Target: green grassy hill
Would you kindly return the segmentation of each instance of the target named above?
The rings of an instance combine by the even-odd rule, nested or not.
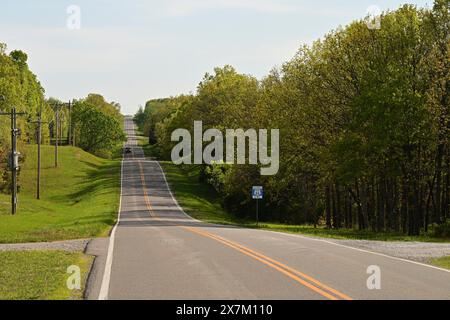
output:
[[[22,165],[19,181],[20,190],[18,212],[16,216],[10,216],[10,195],[0,194],[0,243],[12,243],[50,241],[92,237],[107,235],[116,218],[118,209],[120,189],[120,160],[107,160],[96,157],[78,148],[70,147],[59,147],[59,168],[54,168],[54,148],[50,146],[42,146],[41,200],[35,200],[36,187],[37,146],[31,145],[26,147],[26,153],[27,157]]]
[[[72,253],[60,251],[15,251],[11,252],[0,252],[0,300],[78,300],[83,299],[83,293],[86,281],[93,257],[87,256],[81,253]],[[80,267],[82,279],[82,288],[79,290],[71,290],[67,288],[66,282],[68,277],[67,268],[73,264]]]

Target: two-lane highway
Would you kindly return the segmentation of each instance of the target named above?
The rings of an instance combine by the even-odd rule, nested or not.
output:
[[[125,124],[128,141],[126,145],[132,149],[131,154],[125,154],[122,166],[122,191],[119,221],[112,234],[99,299],[332,299],[450,299],[450,272],[429,266],[335,244],[324,240],[273,232],[207,224],[188,217],[178,205],[169,188],[163,171],[158,162],[146,159],[141,148],[137,146],[134,125],[131,118],[126,118]],[[369,290],[367,285],[368,269],[371,265],[381,269],[381,289]]]

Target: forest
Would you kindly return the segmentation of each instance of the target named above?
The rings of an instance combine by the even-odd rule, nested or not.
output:
[[[45,99],[45,91],[37,77],[29,68],[27,63],[28,57],[24,51],[14,50],[8,53],[6,44],[0,43],[0,112],[9,113],[14,106],[18,112],[22,112],[26,114],[17,117],[17,125],[20,130],[21,134],[18,140],[18,149],[21,153],[20,161],[23,163],[27,158],[26,152],[23,147],[24,144],[36,144],[38,139],[36,122],[40,115],[43,123],[42,130],[42,144],[54,144],[56,137],[56,109],[58,109],[58,144],[68,144],[79,147],[87,151],[103,157],[110,157],[119,143],[125,139],[122,127],[122,117],[119,104],[114,102],[108,103],[101,95],[91,94],[85,98],[71,101],[72,107],[68,108],[67,104],[54,98]],[[11,176],[7,166],[11,145],[11,135],[10,116],[0,116],[0,192],[5,193],[10,192]],[[20,187],[20,173],[19,175],[19,189]],[[73,141],[68,141],[70,136]]]
[[[224,207],[236,216],[245,218],[253,215],[254,207],[250,192],[252,185],[264,185],[266,197],[262,205],[262,220],[286,223],[320,225],[335,229],[346,228],[417,235],[428,232],[431,225],[437,235],[448,236],[450,228],[450,81],[450,25],[448,0],[436,0],[432,8],[423,10],[410,5],[381,14],[381,29],[368,28],[366,19],[355,21],[344,27],[338,27],[310,45],[303,45],[291,60],[274,69],[260,81],[227,65],[205,75],[194,94],[149,101],[134,117],[137,125],[155,146],[161,159],[170,160],[171,150],[176,143],[171,141],[171,133],[178,128],[192,130],[194,121],[203,121],[204,129],[280,129],[280,170],[276,176],[261,176],[258,166],[219,164],[201,166],[201,179],[216,190]]]

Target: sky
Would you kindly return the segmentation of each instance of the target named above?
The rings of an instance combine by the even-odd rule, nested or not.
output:
[[[85,97],[90,93],[100,93],[109,101],[120,102],[123,114],[134,114],[140,105],[145,105],[146,100],[194,92],[206,72],[212,72],[215,67],[231,64],[240,72],[262,78],[272,69],[281,65],[293,57],[302,44],[309,44],[337,27],[366,16],[369,7],[376,6],[382,10],[398,8],[401,4],[409,3],[424,7],[432,7],[432,0],[218,0],[38,0],[0,0],[0,43],[6,43],[9,50],[21,49],[28,54],[30,68],[37,76],[46,91],[46,96],[66,100]],[[80,9],[79,20],[75,11],[70,10],[73,5]]]

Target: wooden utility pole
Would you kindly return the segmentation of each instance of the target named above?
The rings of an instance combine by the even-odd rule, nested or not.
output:
[[[60,111],[62,107],[68,107],[69,109],[70,114],[71,112],[72,105],[70,101],[69,103],[58,103],[53,106],[54,107],[55,115],[55,123],[54,127],[55,137],[55,168],[59,167],[58,166],[58,151],[59,139],[61,139],[62,138],[63,130],[61,122],[62,115],[60,115]],[[71,124],[69,124],[69,135],[71,135],[70,132],[72,131]],[[69,138],[69,140],[71,139],[73,138]],[[71,118],[70,121],[71,123]]]
[[[68,143],[69,145],[73,146],[72,133],[72,101],[69,101],[69,111],[68,128]]]
[[[55,168],[59,167],[58,166],[58,138],[59,126],[58,128],[59,122],[59,105],[56,105],[55,108],[55,124],[54,128],[55,138],[55,159],[54,157],[55,163]]]
[[[12,179],[11,188],[11,199],[12,215],[15,215],[17,212],[17,204],[18,200],[17,195],[17,174],[19,170],[19,158],[20,154],[17,150],[17,138],[20,134],[20,130],[17,127],[17,122],[16,120],[18,115],[25,115],[26,113],[19,112],[21,113],[16,112],[16,108],[14,106],[10,113],[0,113],[0,115],[5,115],[10,116],[11,122],[11,152],[9,158],[9,165],[11,172]]]
[[[36,199],[40,200],[40,190],[41,170],[41,150],[42,130],[42,124],[44,123],[48,123],[42,121],[41,112],[39,114],[38,120],[31,123],[35,123],[39,126],[37,127],[38,133],[37,139],[38,149],[38,154],[37,175],[37,180],[36,195]]]
[[[63,112],[59,114],[59,143],[62,147],[63,143],[63,126],[64,118],[64,114]]]

